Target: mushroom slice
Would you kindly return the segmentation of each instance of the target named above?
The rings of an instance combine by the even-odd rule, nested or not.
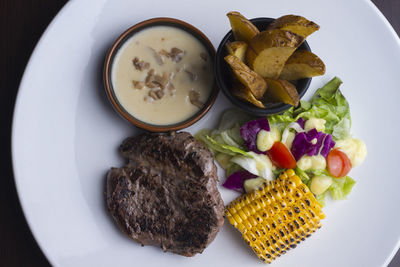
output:
[[[155,100],[159,99],[158,98],[158,97],[155,91],[154,90],[150,90],[152,91],[149,91],[148,95]]]
[[[171,50],[170,55],[171,59],[176,62],[182,61],[181,60],[184,55],[184,51],[178,48],[174,47]]]
[[[163,56],[168,57],[169,59],[170,55],[169,52],[164,49],[161,49],[159,52],[160,55]]]
[[[146,85],[152,81],[153,79],[154,73],[154,69],[150,69],[149,72],[148,72],[146,77],[145,80]]]
[[[204,103],[199,100],[200,96],[200,95],[197,91],[193,90],[189,91],[189,99],[191,103],[192,104],[199,108],[199,109],[203,107]]]
[[[158,98],[159,99],[160,99],[164,96],[164,92],[162,90],[158,90],[155,92]]]
[[[145,70],[143,69],[147,69],[151,66],[150,65],[149,63],[142,60],[139,60],[139,58],[135,57],[132,62],[133,62],[133,64],[135,68],[136,69],[140,71]]]
[[[137,81],[133,80],[133,85],[135,89],[142,89],[144,86],[145,85],[144,82],[140,81]]]
[[[148,83],[146,83],[146,85],[147,87],[153,89],[161,89],[161,88],[160,84],[156,83],[158,82],[152,81]]]
[[[186,70],[184,71],[188,74],[191,81],[194,82],[198,79],[198,75],[188,70]]]
[[[155,82],[159,84],[162,89],[164,89],[167,85],[169,82],[169,76],[168,74],[164,72],[162,76],[158,75],[155,75],[154,78],[153,82]]]

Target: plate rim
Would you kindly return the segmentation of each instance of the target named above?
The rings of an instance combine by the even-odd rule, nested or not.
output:
[[[24,218],[35,241],[48,262],[53,266],[58,266],[58,263],[53,255],[50,253],[46,247],[38,237],[39,236],[36,229],[32,225],[31,219],[28,214],[23,197],[21,193],[21,186],[19,181],[17,172],[16,143],[16,122],[18,114],[20,109],[21,103],[21,96],[23,92],[24,85],[26,82],[26,75],[32,67],[33,58],[37,56],[37,52],[41,46],[56,22],[65,14],[74,1],[67,1],[63,6],[53,18],[44,31],[41,35],[32,52],[28,60],[20,80],[14,106],[12,118],[11,129],[11,161],[13,176],[15,187],[17,193],[18,199],[22,212]]]

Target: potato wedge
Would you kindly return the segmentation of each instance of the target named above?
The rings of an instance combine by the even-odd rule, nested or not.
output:
[[[232,55],[238,57],[243,63],[245,60],[245,58],[247,47],[248,46],[246,42],[242,41],[233,41],[235,42],[230,42],[226,43],[226,48],[229,55]]]
[[[289,82],[285,80],[278,80],[266,78],[266,79],[268,86],[268,90],[264,96],[265,101],[268,102],[281,102],[295,106],[299,104],[300,99],[297,91],[295,86]]]
[[[305,38],[309,35],[318,30],[320,26],[313,22],[308,20],[305,18],[301,16],[291,15],[286,15],[276,19],[269,25],[267,29],[278,29],[290,31]]]
[[[237,79],[247,88],[249,89],[256,99],[261,99],[267,89],[267,83],[260,75],[253,71],[244,63],[237,57],[232,55],[229,55],[224,58],[227,63],[228,63]]]
[[[241,99],[250,103],[260,108],[265,108],[264,104],[260,101],[256,99],[249,89],[244,86],[244,85],[237,81],[236,83],[235,81],[231,89],[232,94],[240,99]]]
[[[286,80],[295,80],[323,75],[325,72],[325,66],[322,60],[316,55],[309,51],[305,50],[296,50],[289,58],[286,62],[283,68],[279,78]]]
[[[234,11],[227,13],[231,26],[234,37],[236,41],[243,41],[247,43],[255,36],[259,33],[259,30],[246,18],[238,12]]]
[[[304,40],[304,38],[291,32],[277,29],[264,31],[256,35],[250,42],[246,54],[246,60],[250,68],[265,78],[277,79],[279,76],[283,68],[286,61],[297,48]]]

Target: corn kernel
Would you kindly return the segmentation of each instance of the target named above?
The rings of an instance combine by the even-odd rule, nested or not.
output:
[[[320,220],[325,217],[321,209],[321,205],[316,200],[306,185],[302,183],[300,178],[295,174],[293,170],[287,170],[276,180],[263,184],[261,189],[244,195],[240,197],[227,206],[226,213],[227,217],[232,225],[236,227],[242,234],[245,240],[261,260],[269,263],[277,257],[296,247],[298,243],[304,240],[321,227]]]

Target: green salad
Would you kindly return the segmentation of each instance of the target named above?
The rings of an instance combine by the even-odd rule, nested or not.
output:
[[[217,162],[226,172],[226,179],[222,186],[241,192],[249,192],[254,190],[267,180],[273,180],[282,172],[288,169],[293,169],[314,194],[319,202],[324,205],[324,199],[328,193],[335,200],[344,199],[351,191],[356,182],[348,174],[352,168],[362,163],[366,156],[367,152],[365,144],[360,140],[352,137],[350,132],[351,126],[351,120],[349,104],[341,92],[339,87],[342,82],[339,78],[335,77],[324,86],[316,91],[310,101],[300,101],[300,105],[296,108],[292,107],[283,113],[260,118],[252,118],[244,113],[235,109],[226,110],[223,114],[217,129],[203,129],[194,136],[202,142],[212,151]]]

